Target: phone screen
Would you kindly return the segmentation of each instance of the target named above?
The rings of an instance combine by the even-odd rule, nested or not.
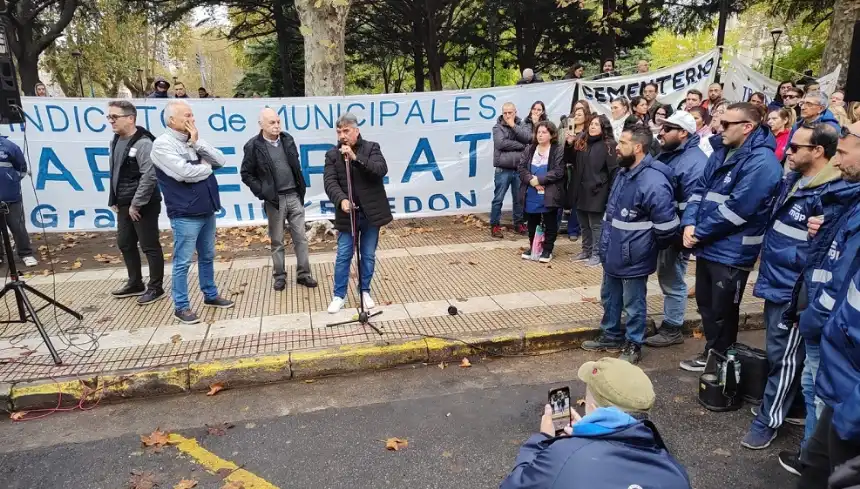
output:
[[[553,426],[557,435],[561,434],[564,428],[570,425],[572,420],[571,409],[571,399],[569,386],[549,390],[548,399],[549,403],[552,409],[552,414]]]

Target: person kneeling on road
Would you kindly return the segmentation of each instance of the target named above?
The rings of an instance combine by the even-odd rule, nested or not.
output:
[[[577,377],[586,384],[584,417],[574,414],[575,420],[562,436],[554,436],[551,406],[545,405],[539,433],[531,436],[521,448],[516,460],[516,466],[501,484],[500,489],[597,489],[636,488],[687,489],[691,487],[687,472],[671,455],[656,428],[647,418],[655,400],[655,395],[651,381],[641,368],[619,359],[604,358],[594,362],[587,362],[580,367]]]
[[[606,210],[600,241],[599,254],[604,267],[601,296],[604,313],[600,326],[602,335],[597,339],[583,342],[582,348],[588,351],[622,352],[620,359],[635,363],[641,359],[641,347],[646,333],[646,297],[648,276],[656,271],[659,250],[669,247],[675,239],[680,222],[675,207],[672,169],[651,157],[648,152],[652,139],[651,131],[642,125],[623,130],[617,149],[621,169],[613,184]],[[621,327],[622,308],[627,313],[626,342]]]

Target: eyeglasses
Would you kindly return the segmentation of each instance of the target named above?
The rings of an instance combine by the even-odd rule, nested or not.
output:
[[[790,143],[789,148],[792,153],[797,153],[800,148],[814,148],[818,146],[819,145]]]
[[[123,114],[115,115],[111,114],[106,116],[106,120],[113,122],[123,117],[129,117],[132,115],[130,114]]]
[[[730,127],[737,124],[751,123],[753,122],[748,120],[734,121],[728,121],[722,120],[721,119],[720,124],[722,126],[723,130],[727,130]]]
[[[802,106],[819,106],[821,105],[817,102],[813,101],[804,101],[806,100],[800,102],[801,107]]]
[[[843,126],[840,133],[841,137],[842,138],[846,138],[849,136],[860,138],[860,134],[855,133],[850,130],[848,126]]]
[[[782,98],[787,99],[797,99],[800,97],[797,95],[791,95],[787,94]]]

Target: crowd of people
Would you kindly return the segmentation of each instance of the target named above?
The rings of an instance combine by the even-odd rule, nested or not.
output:
[[[545,225],[547,244],[539,261],[550,262],[559,218],[567,210],[578,220],[583,251],[572,259],[603,268],[601,302],[604,310],[599,338],[582,343],[584,350],[620,353],[619,359],[635,365],[641,359],[643,346],[665,347],[682,343],[688,294],[685,276],[689,259],[697,259],[694,295],[702,320],[706,345],[698,355],[679,364],[684,371],[703,372],[710,350],[723,355],[737,343],[741,302],[750,274],[759,263],[753,294],[763,299],[769,372],[762,404],[753,410],[755,417],[741,444],[748,449],[767,449],[784,421],[806,425],[800,449],[778,454],[782,467],[800,477],[799,488],[826,488],[835,468],[860,454],[860,357],[856,349],[860,334],[860,103],[846,104],[842,90],[826,95],[813,79],[802,86],[784,82],[771,103],[758,91],[742,102],[725,101],[720,83],[711,84],[706,96],[692,89],[677,108],[659,102],[657,87],[648,83],[634,100],[618,98],[611,102],[611,118],[593,112],[585,101],[576,101],[559,137],[548,142],[557,132],[553,123],[519,121],[515,105],[507,103],[494,129],[497,175],[491,234],[501,237],[500,210],[508,186],[514,193],[515,216],[526,216],[530,243],[539,222]],[[653,335],[646,337],[646,283],[655,271],[664,296],[663,320]],[[509,171],[502,188],[498,174]],[[626,328],[621,328],[622,311],[627,315]]]

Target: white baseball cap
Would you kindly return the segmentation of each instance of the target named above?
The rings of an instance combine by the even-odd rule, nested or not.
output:
[[[665,125],[674,126],[682,129],[686,131],[690,134],[696,133],[697,129],[695,120],[689,112],[681,110],[677,110],[672,115],[667,118],[656,121]]]

